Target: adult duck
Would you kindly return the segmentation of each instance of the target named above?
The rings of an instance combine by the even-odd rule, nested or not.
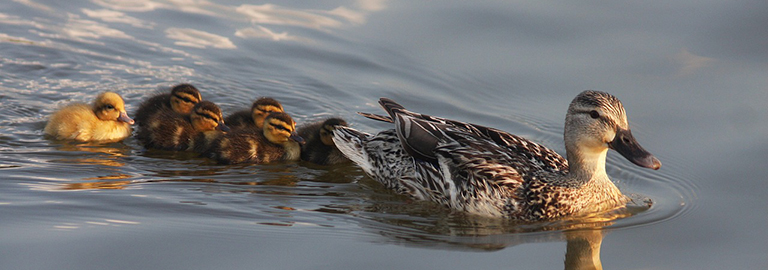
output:
[[[607,93],[595,91],[583,91],[572,100],[566,116],[564,136],[567,160],[550,149],[521,137],[493,128],[411,112],[395,102],[384,98],[379,102],[390,116],[363,114],[378,120],[394,122],[396,128],[371,135],[345,127],[336,127],[333,139],[338,149],[359,166],[369,175],[389,188],[418,199],[435,201],[452,209],[480,215],[528,221],[549,220],[621,208],[629,201],[611,181],[605,171],[605,160],[608,149],[613,149],[638,166],[659,170],[661,162],[642,148],[631,134],[624,107],[617,98]]]

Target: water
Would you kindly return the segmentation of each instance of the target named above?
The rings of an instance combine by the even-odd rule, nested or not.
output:
[[[575,268],[572,259],[596,258],[607,269],[766,269],[767,203],[768,115],[766,14],[768,6],[764,1],[725,2],[593,3],[484,2],[444,1],[438,4],[378,0],[247,3],[232,1],[41,1],[19,0],[0,3],[0,244],[2,269],[440,269],[483,268],[542,269]],[[58,107],[73,102],[88,102],[98,91],[111,90],[123,94],[130,114],[144,98],[179,82],[191,82],[227,113],[246,107],[259,95],[278,98],[299,123],[340,115],[356,128],[372,132],[389,126],[356,116],[357,111],[380,112],[375,99],[388,96],[416,111],[500,128],[530,138],[562,153],[562,124],[568,102],[583,89],[607,90],[625,102],[633,132],[643,146],[664,162],[659,172],[637,168],[612,151],[607,170],[619,187],[639,202],[652,201],[651,209],[636,208],[620,219],[518,225],[457,214],[430,203],[414,201],[386,190],[351,165],[325,167],[302,163],[280,163],[256,166],[219,166],[190,154],[145,150],[132,137],[120,143],[88,144],[48,140],[41,133],[48,115]]]

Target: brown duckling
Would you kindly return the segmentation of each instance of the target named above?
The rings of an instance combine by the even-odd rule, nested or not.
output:
[[[155,113],[162,110],[169,110],[184,115],[189,115],[196,103],[202,101],[201,94],[197,88],[190,84],[180,84],[173,87],[170,93],[156,95],[142,102],[136,112],[135,117],[136,122],[141,126],[145,125],[150,117]]]
[[[201,101],[193,107],[192,112],[188,115],[182,115],[170,110],[161,110],[150,116],[145,125],[139,127],[138,138],[146,148],[150,148],[167,150],[188,151],[199,149],[201,147],[194,145],[198,142],[205,142],[204,138],[208,136],[218,136],[217,132],[227,131],[230,129],[223,123],[221,111],[217,105],[209,101]]]
[[[285,112],[280,102],[272,98],[266,97],[262,97],[253,102],[251,110],[243,110],[230,115],[225,118],[225,122],[233,129],[238,129],[248,127],[255,127],[260,130],[263,126],[263,122],[268,115],[273,112]]]
[[[300,144],[304,140],[295,133],[295,122],[287,113],[275,112],[268,115],[264,121],[263,129],[256,129],[255,127],[245,128],[229,133],[223,135],[212,143],[210,148],[202,154],[203,156],[214,159],[220,164],[259,163],[266,163],[281,160],[299,160],[300,156]]]
[[[341,163],[350,162],[350,160],[339,151],[336,147],[333,140],[333,132],[337,126],[348,126],[347,122],[340,118],[330,118],[323,121],[304,125],[299,127],[297,133],[307,142],[301,146],[301,159],[307,161],[322,165],[340,164]]]
[[[118,141],[130,136],[132,130],[131,125],[135,122],[126,113],[124,100],[119,94],[112,92],[103,92],[97,96],[93,103],[89,105],[82,103],[77,103],[69,105],[52,114],[43,132],[58,139],[67,139],[81,141]]]

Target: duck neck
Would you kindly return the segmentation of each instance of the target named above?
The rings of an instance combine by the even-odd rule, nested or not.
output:
[[[586,151],[573,147],[566,147],[567,157],[569,168],[568,179],[576,184],[581,185],[592,183],[596,184],[599,183],[603,184],[607,183],[613,186],[609,179],[605,170],[605,162],[608,148],[601,149],[597,151]]]

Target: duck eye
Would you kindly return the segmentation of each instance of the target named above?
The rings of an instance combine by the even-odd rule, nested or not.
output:
[[[590,110],[590,116],[591,118],[596,119],[600,117],[600,115],[596,110],[592,110],[591,112]]]
[[[115,107],[113,105],[109,104],[105,105],[104,107],[109,110],[113,110]]]

